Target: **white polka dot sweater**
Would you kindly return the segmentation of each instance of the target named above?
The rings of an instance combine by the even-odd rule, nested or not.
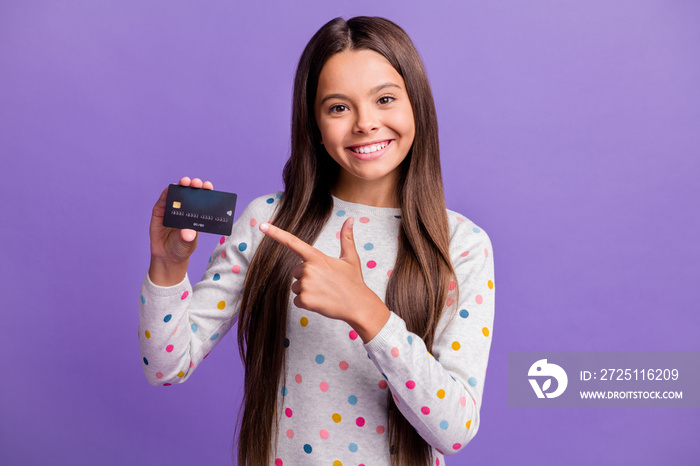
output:
[[[401,412],[433,449],[433,465],[445,465],[444,457],[462,449],[477,432],[494,315],[494,273],[491,243],[486,233],[462,215],[447,210],[451,234],[450,255],[458,280],[459,301],[454,304],[454,282],[436,332],[431,356],[420,337],[407,331],[404,321],[394,312],[379,333],[365,344],[348,324],[294,306],[290,297],[285,345],[287,377],[278,388],[279,434],[271,459],[273,465],[389,465],[391,452],[387,424],[387,389],[391,392]],[[158,287],[145,276],[139,303],[139,340],[144,374],[151,385],[166,386],[186,381],[213,348],[231,328],[238,316],[239,300],[246,271],[262,236],[257,224],[270,220],[280,201],[280,193],[260,197],[249,204],[234,225],[231,237],[222,237],[200,282],[192,287],[188,279],[172,287]],[[366,285],[383,300],[396,257],[401,209],[373,207],[347,202],[334,197],[333,213],[313,247],[334,258],[340,255],[339,231],[347,216],[355,217],[354,236]]]

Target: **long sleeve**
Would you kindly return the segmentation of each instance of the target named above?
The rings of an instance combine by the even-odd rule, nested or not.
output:
[[[492,333],[494,314],[494,267],[490,240],[486,233],[468,220],[452,212],[448,212],[453,232],[450,247],[451,258],[458,282],[458,304],[454,306],[455,289],[451,291],[437,328],[431,355],[420,337],[408,331],[404,321],[393,312],[384,327],[365,347],[375,365],[386,379],[400,411],[426,441],[444,455],[454,454],[466,445],[475,435],[480,423],[479,416]]]
[[[279,193],[257,198],[249,204],[234,224],[231,235],[222,237],[210,258],[205,274],[200,282],[192,287],[187,276],[180,284],[168,287],[154,285],[147,274],[142,284],[139,302],[139,343],[144,373],[149,383],[155,386],[181,383],[188,379],[198,365],[230,329],[239,312],[239,300],[248,266],[262,237],[257,224],[271,219],[280,197]]]

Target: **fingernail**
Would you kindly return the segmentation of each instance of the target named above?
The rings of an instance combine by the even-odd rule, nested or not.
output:
[[[260,229],[262,232],[266,232],[268,230],[269,224],[267,223],[261,223],[260,225]]]
[[[354,218],[352,217],[350,217],[348,223],[349,228],[353,228],[354,222]]]

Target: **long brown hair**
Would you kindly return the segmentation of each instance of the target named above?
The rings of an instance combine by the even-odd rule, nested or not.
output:
[[[401,219],[397,259],[386,291],[385,304],[406,322],[408,330],[422,337],[430,352],[436,327],[447,298],[448,284],[454,273],[449,256],[449,232],[445,206],[439,155],[437,119],[431,90],[420,56],[405,31],[391,21],[376,17],[355,17],[346,21],[339,17],[329,21],[311,39],[300,58],[294,82],[291,142],[291,154],[283,170],[284,196],[272,222],[312,245],[332,213],[333,203],[330,191],[340,169],[321,144],[313,110],[319,76],[326,61],[333,55],[346,50],[368,49],[383,55],[404,79],[415,120],[415,137],[412,147],[402,164],[401,176],[397,187]],[[280,378],[286,378],[284,340],[286,335],[287,313],[292,278],[291,271],[298,263],[298,257],[270,238],[264,237],[254,255],[245,279],[238,324],[238,346],[245,368],[243,416],[239,416],[238,465],[267,465],[277,440],[278,413],[274,412],[277,400]],[[431,449],[396,407],[392,395],[388,393],[388,431],[392,453],[392,465],[425,466],[431,461]]]

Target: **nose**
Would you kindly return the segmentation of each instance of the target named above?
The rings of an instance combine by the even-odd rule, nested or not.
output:
[[[362,134],[370,134],[378,129],[380,125],[376,109],[371,108],[371,106],[364,106],[357,108],[354,127],[354,132]]]

